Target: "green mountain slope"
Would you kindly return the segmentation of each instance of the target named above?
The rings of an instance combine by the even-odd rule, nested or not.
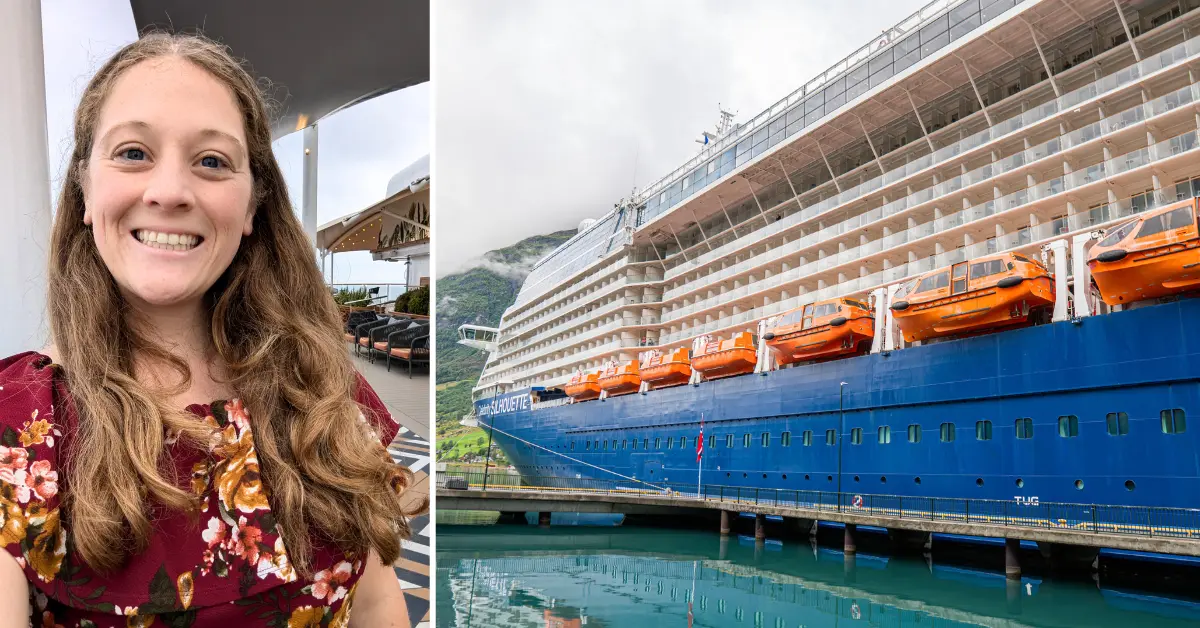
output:
[[[482,455],[486,448],[478,443],[478,431],[465,429],[457,423],[462,416],[470,412],[471,390],[475,385],[486,358],[481,351],[457,344],[457,329],[462,324],[497,326],[503,313],[514,301],[521,284],[536,261],[577,233],[575,229],[529,237],[509,247],[486,253],[479,264],[465,271],[436,279],[437,367],[436,419],[438,459],[469,461],[475,454]]]

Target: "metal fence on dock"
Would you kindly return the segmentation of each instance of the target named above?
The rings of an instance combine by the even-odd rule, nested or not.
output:
[[[1005,500],[887,495],[730,486],[707,484],[702,485],[667,482],[647,482],[636,480],[577,478],[553,476],[519,476],[496,473],[445,472],[437,474],[437,488],[472,491],[495,490],[549,494],[579,494],[645,496],[682,501],[705,500],[896,518],[906,520],[928,520],[1129,535],[1148,537],[1200,538],[1200,509],[1044,502],[1030,503]]]

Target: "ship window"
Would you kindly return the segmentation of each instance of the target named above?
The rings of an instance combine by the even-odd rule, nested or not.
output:
[[[745,433],[743,440],[743,447],[748,448],[751,446],[751,436],[749,433]]]
[[[784,431],[781,435],[781,446],[785,447],[789,447],[791,438],[790,432]]]
[[[810,429],[803,432],[802,436],[803,446],[812,446],[812,439],[813,433]]]
[[[862,428],[853,428],[851,431],[851,445],[860,445],[862,440]]]
[[[1146,237],[1164,232],[1189,226],[1193,223],[1192,209],[1190,205],[1147,218],[1146,218],[1136,237],[1141,238]]]
[[[761,443],[762,447],[769,447],[770,443],[770,436],[769,432],[763,432],[761,435]]]
[[[1186,429],[1186,421],[1184,409],[1169,409],[1160,412],[1161,423],[1163,432],[1169,434],[1183,433]]]
[[[1107,236],[1099,242],[1096,246],[1105,247],[1111,246],[1116,244],[1125,238],[1131,231],[1138,221],[1134,220],[1122,225],[1109,232]]]
[[[612,449],[615,451],[617,448],[617,440],[615,439],[613,439],[612,444]]]
[[[1016,420],[1015,425],[1016,438],[1021,439],[1028,439],[1033,437],[1033,426],[1031,418],[1020,418]]]
[[[889,444],[891,441],[891,437],[890,426],[880,426],[877,431],[878,442],[881,444]]]
[[[674,445],[674,441],[673,439],[668,437],[667,440],[667,447],[668,449],[672,449]]]
[[[1004,260],[1000,259],[995,259],[987,261],[971,264],[970,269],[970,278],[974,280],[1000,273],[1005,270]]]
[[[1129,430],[1128,414],[1124,412],[1119,412],[1115,413],[1107,413],[1106,420],[1107,431],[1109,435],[1124,435],[1128,434]]]
[[[834,445],[836,442],[836,430],[830,429],[826,431],[826,439],[827,445]]]
[[[645,437],[642,441],[642,449],[644,450],[648,450],[649,448],[649,439]]]
[[[1060,437],[1067,438],[1078,437],[1078,417],[1075,415],[1066,415],[1058,417],[1058,432]]]
[[[636,439],[632,439],[631,444],[631,449],[636,450],[638,449],[638,440]]]
[[[908,434],[908,442],[913,443],[919,443],[921,439],[921,427],[918,423],[909,425],[907,430]]]
[[[657,450],[661,449],[661,437],[657,437],[656,436],[654,446],[655,444],[655,449]]]
[[[606,451],[608,450],[608,441],[606,440],[604,441],[603,442],[603,450]]]
[[[624,450],[625,450],[627,445],[627,441],[626,439],[622,439],[621,444],[621,449]]]
[[[715,449],[716,437],[715,435],[710,435],[708,445],[709,449]]]
[[[686,449],[686,446],[687,438],[685,435],[684,437],[680,437],[679,443],[679,447],[682,449]]]
[[[939,441],[944,442],[951,442],[955,440],[955,424],[947,422],[940,425]]]
[[[866,310],[870,309],[866,304],[860,301],[851,299],[844,299],[844,303],[849,306],[858,308]]]
[[[575,448],[575,441],[572,441],[570,444],[570,450],[574,450]]]
[[[976,421],[976,436],[977,440],[992,440],[992,421]]]
[[[966,291],[967,287],[967,272],[968,266],[965,262],[954,265],[952,269],[952,277],[953,281],[952,294],[958,294]]]
[[[734,436],[733,434],[726,435],[725,446],[728,448],[733,448],[734,444]]]
[[[586,443],[585,450],[589,450],[590,452],[591,446],[591,441],[587,441]]]
[[[949,272],[945,271],[922,279],[915,292],[918,293],[937,289],[946,288],[949,284]]]

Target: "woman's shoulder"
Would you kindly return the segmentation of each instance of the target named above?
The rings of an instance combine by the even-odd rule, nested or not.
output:
[[[49,414],[53,403],[55,383],[54,363],[51,357],[37,351],[27,351],[0,359],[0,425],[7,427],[19,427],[28,419],[30,413],[37,412]]]

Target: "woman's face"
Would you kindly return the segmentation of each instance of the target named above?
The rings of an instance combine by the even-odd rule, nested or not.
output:
[[[177,306],[199,301],[231,263],[243,237],[252,233],[252,181],[242,116],[231,91],[205,70],[179,58],[160,58],[136,64],[117,79],[101,109],[95,129],[93,146],[84,175],[85,223],[91,226],[98,252],[126,298],[150,306]]]

